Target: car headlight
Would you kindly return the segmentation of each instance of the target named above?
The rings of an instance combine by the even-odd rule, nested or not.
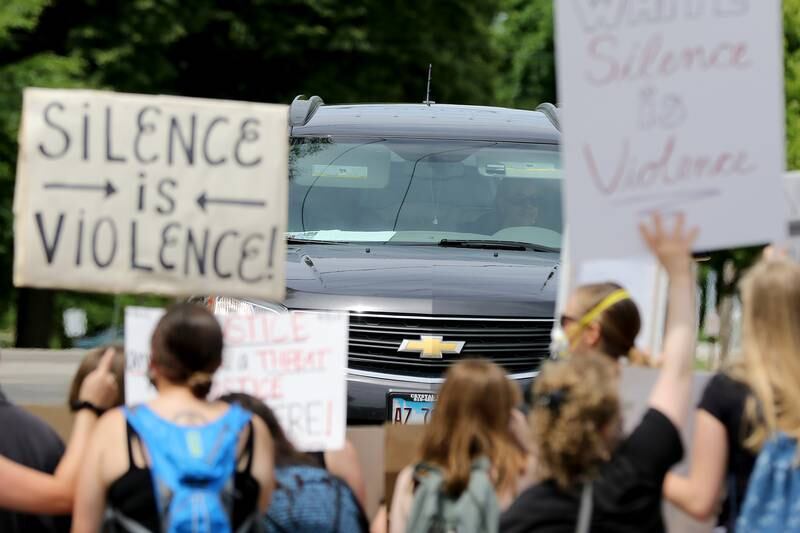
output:
[[[254,302],[236,298],[220,296],[212,296],[207,299],[206,303],[209,309],[216,315],[241,314],[247,314],[268,313],[279,314],[288,313],[288,308],[281,304],[270,302]]]

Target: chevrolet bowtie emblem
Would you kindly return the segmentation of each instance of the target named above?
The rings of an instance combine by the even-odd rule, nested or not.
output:
[[[403,340],[398,350],[400,352],[414,352],[419,353],[421,358],[436,359],[441,359],[444,354],[459,354],[465,345],[464,341],[443,341],[443,337],[422,335],[420,340]]]

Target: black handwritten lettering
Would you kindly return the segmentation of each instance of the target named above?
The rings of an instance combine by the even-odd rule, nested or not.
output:
[[[241,253],[238,268],[238,275],[241,280],[247,283],[256,283],[264,279],[264,274],[254,277],[250,277],[245,274],[245,263],[249,257],[258,256],[258,248],[251,247],[250,243],[256,240],[265,241],[264,235],[258,233],[249,235],[245,238],[242,244]]]
[[[175,264],[168,262],[165,256],[165,252],[168,246],[172,246],[177,243],[177,239],[169,237],[168,233],[173,229],[180,229],[180,224],[175,222],[165,225],[161,233],[161,245],[159,249],[159,263],[165,270],[170,271],[175,270]]]
[[[225,117],[215,117],[211,121],[206,129],[203,142],[203,155],[206,162],[212,166],[217,166],[224,163],[228,160],[224,155],[214,160],[209,153],[209,140],[210,140],[212,131],[217,124],[226,124],[230,121]]]
[[[89,150],[90,128],[90,122],[89,118],[88,103],[83,103],[84,112],[82,118],[82,159],[86,162],[89,158]]]
[[[222,272],[219,262],[222,244],[227,237],[239,237],[239,232],[235,230],[227,230],[220,235],[214,247],[213,256],[213,268],[216,275],[221,279],[227,279],[232,277],[232,272]]]
[[[116,254],[118,242],[117,228],[112,218],[108,217],[101,217],[95,224],[94,230],[92,236],[92,253],[95,265],[102,269],[107,268],[113,261]],[[105,224],[107,225],[109,233],[110,242],[108,247],[108,251],[106,259],[101,259],[99,250],[100,246],[100,233]]]
[[[258,165],[262,160],[261,155],[249,161],[243,161],[240,155],[240,149],[243,142],[251,143],[259,140],[258,130],[248,129],[248,126],[253,125],[257,127],[261,124],[256,118],[248,118],[241,123],[240,135],[236,143],[234,153],[234,158],[239,165],[243,167],[250,167]]]
[[[172,193],[177,186],[177,181],[171,178],[163,178],[158,185],[158,190],[159,196],[168,204],[163,208],[160,204],[156,209],[159,214],[170,214],[174,212],[175,206],[175,200]]]
[[[75,265],[80,266],[82,262],[82,247],[84,228],[84,212],[82,209],[79,214],[78,233],[76,249],[76,254]]]
[[[181,129],[179,121],[177,117],[171,117],[169,123],[168,146],[168,152],[167,156],[169,166],[173,165],[174,159],[174,140],[177,135],[188,164],[193,166],[194,162],[194,155],[197,117],[193,112],[190,116],[189,126],[190,130],[188,136],[188,141]]]
[[[59,214],[54,236],[52,242],[48,244],[48,240],[46,236],[42,212],[37,212],[35,216],[40,237],[45,253],[48,264],[52,264],[60,237],[65,215],[63,212]]]
[[[153,272],[153,267],[149,265],[141,264],[137,262],[137,221],[131,221],[131,251],[130,266],[132,270],[139,270],[149,272]]]
[[[140,147],[140,142],[143,135],[149,134],[155,132],[155,123],[144,123],[144,116],[149,110],[161,116],[161,110],[154,106],[144,106],[139,112],[137,116],[137,132],[134,139],[134,155],[138,162],[144,164],[149,164],[158,161],[158,155],[154,154],[149,157],[145,157],[141,154]]]
[[[71,140],[68,131],[64,128],[55,123],[50,115],[50,111],[54,108],[64,112],[64,106],[59,102],[51,102],[44,108],[43,115],[45,124],[46,124],[60,133],[63,137],[63,148],[59,151],[54,151],[52,152],[45,148],[44,143],[39,143],[38,148],[40,152],[46,157],[52,159],[56,159],[61,157],[66,154],[71,144]]]
[[[126,162],[126,158],[123,156],[118,156],[113,154],[113,148],[112,133],[113,129],[112,122],[111,106],[106,106],[105,113],[105,132],[106,160],[109,162]]]
[[[202,248],[198,248],[198,242],[191,228],[187,228],[187,238],[185,251],[184,274],[188,276],[190,271],[190,255],[192,255],[199,274],[205,275],[206,258],[208,249],[209,233],[208,229],[203,229]]]

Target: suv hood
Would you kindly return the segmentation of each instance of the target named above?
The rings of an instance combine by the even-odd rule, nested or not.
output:
[[[287,296],[284,303],[291,309],[318,309],[434,315],[553,318],[558,282],[558,253],[453,248],[425,245],[307,244],[289,246],[287,257]]]

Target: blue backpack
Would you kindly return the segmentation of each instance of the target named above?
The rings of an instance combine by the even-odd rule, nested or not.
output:
[[[271,533],[366,533],[368,529],[366,518],[353,493],[344,481],[332,475],[323,468],[313,466],[295,465],[275,468],[276,487],[273,493],[271,502],[264,520],[265,531]]]
[[[797,462],[797,441],[783,433],[779,433],[766,443],[759,454],[749,482],[743,505],[735,529],[741,533],[781,533],[800,532],[800,469]]]
[[[127,420],[142,441],[150,458],[150,468],[162,531],[172,533],[229,533],[232,529],[231,521],[237,446],[240,432],[249,421],[252,415],[234,403],[222,417],[204,426],[179,426],[161,418],[144,405],[125,410]]]

